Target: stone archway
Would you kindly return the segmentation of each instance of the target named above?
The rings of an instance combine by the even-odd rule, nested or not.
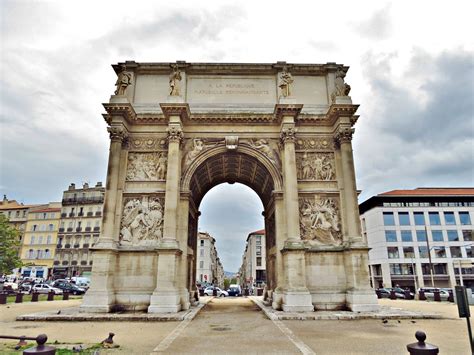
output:
[[[309,311],[315,309],[333,309],[372,310],[377,308],[375,295],[369,286],[366,243],[360,232],[351,142],[357,107],[348,96],[350,88],[343,80],[348,67],[334,64],[250,64],[146,63],[126,62],[113,66],[118,76],[116,92],[104,106],[111,139],[102,232],[99,242],[93,247],[94,259],[92,284],[80,310],[88,312],[108,312],[116,304],[122,308],[152,312],[175,312],[189,307],[193,300],[194,277],[193,270],[199,203],[209,189],[222,182],[242,182],[255,190],[262,200],[265,208],[265,226],[269,236],[267,265],[271,274],[269,293],[273,307],[287,311]]]

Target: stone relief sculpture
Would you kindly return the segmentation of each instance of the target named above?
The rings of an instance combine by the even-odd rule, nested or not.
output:
[[[271,146],[271,142],[266,139],[249,139],[247,142],[251,147],[260,151],[277,167],[281,166],[278,152],[276,148]]]
[[[172,66],[173,70],[169,77],[169,82],[170,90],[169,95],[172,96],[178,96],[180,95],[180,91],[179,84],[182,79],[180,70],[179,69],[177,64],[176,64]]]
[[[132,198],[126,199],[123,210],[121,223],[120,240],[120,245],[145,246],[154,245],[162,238],[163,224],[163,200],[157,197],[143,197],[142,199],[136,198]]]
[[[129,153],[128,160],[126,180],[131,181],[148,181],[165,180],[167,168],[167,156],[166,152],[162,152],[158,153]]]
[[[314,200],[307,198],[300,199],[300,231],[302,239],[318,245],[340,245],[342,242],[342,234],[341,230],[338,206],[334,200],[330,198],[320,199],[316,197]]]
[[[335,89],[333,93],[331,94],[331,98],[334,103],[336,96],[348,96],[351,89],[350,85],[346,83],[345,83],[344,79],[346,75],[346,74],[341,66],[337,69],[335,76]]]
[[[280,75],[280,81],[279,85],[280,91],[280,97],[287,97],[291,96],[291,84],[295,81],[292,77],[291,73],[289,73],[286,66],[283,69],[282,73]]]
[[[184,156],[183,160],[184,168],[185,169],[204,151],[208,149],[217,145],[222,140],[210,141],[206,139],[195,138],[190,140],[189,140],[187,152]]]
[[[303,180],[325,180],[327,181],[335,179],[335,164],[334,159],[332,153],[311,153],[305,152],[302,154],[298,152],[297,159],[297,171],[298,179]]]
[[[117,87],[114,93],[116,95],[124,95],[127,88],[132,82],[132,78],[130,73],[126,71],[126,67],[122,65],[122,69],[121,71],[118,75],[117,82],[116,80],[115,86]]]

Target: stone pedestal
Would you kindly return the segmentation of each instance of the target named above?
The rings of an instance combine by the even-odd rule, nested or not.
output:
[[[290,241],[285,242],[285,247],[282,251],[284,264],[286,269],[286,286],[283,292],[283,300],[282,309],[286,312],[306,312],[314,310],[311,295],[306,286],[305,248],[302,241]]]
[[[113,250],[94,250],[93,259],[93,268],[91,284],[92,286],[85,295],[82,304],[80,308],[80,312],[89,313],[106,313],[110,312],[113,305],[115,304],[114,283],[113,275],[117,257],[117,251]]]
[[[159,250],[157,270],[157,279],[156,288],[150,299],[150,304],[148,308],[148,313],[165,313],[178,312],[182,309],[181,302],[181,293],[176,284],[178,269],[178,259],[182,252],[179,248],[176,240],[168,240],[164,239],[162,243],[160,243]]]

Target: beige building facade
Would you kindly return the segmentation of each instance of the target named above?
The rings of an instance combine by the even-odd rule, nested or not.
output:
[[[198,232],[197,240],[198,246],[197,245],[196,279],[198,283],[206,285],[211,284],[222,288],[224,284],[224,270],[215,245],[215,239],[208,233]]]
[[[77,188],[73,182],[63,194],[61,216],[58,233],[58,239],[55,256],[53,273],[55,278],[60,278],[76,276],[89,276],[92,269],[92,258],[90,247],[98,241],[102,219],[102,214],[105,189],[99,181],[95,186],[91,186],[87,183],[83,184],[82,188]]]
[[[111,139],[102,231],[94,250],[92,283],[82,305],[82,311],[107,312],[115,305],[155,313],[175,312],[188,308],[196,292],[197,232],[200,202],[206,193],[217,184],[240,182],[254,189],[264,204],[267,263],[267,298],[274,308],[286,311],[308,311],[326,309],[374,310],[378,308],[375,295],[369,284],[367,243],[361,236],[351,142],[357,107],[348,95],[351,87],[343,81],[348,68],[334,63],[320,64],[291,64],[283,62],[267,64],[189,63],[140,63],[128,61],[113,66],[118,76],[115,93],[104,106]]]
[[[265,234],[265,230],[261,230],[255,231],[249,234],[246,240],[246,244],[242,259],[242,264],[239,271],[241,286],[245,288],[262,287],[266,286],[266,253]]]

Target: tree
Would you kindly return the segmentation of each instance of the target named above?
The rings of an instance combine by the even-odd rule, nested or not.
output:
[[[18,251],[20,244],[18,238],[19,232],[13,227],[8,223],[8,219],[2,214],[0,214],[0,274],[9,274],[14,269],[22,266],[22,263],[18,255]]]

